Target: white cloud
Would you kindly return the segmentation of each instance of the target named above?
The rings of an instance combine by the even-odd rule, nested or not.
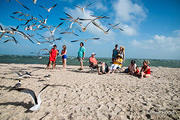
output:
[[[107,9],[108,8],[101,3],[103,2],[98,2],[96,3],[95,4],[95,8],[98,10],[106,11]]]
[[[113,7],[115,12],[115,22],[117,23],[122,22],[120,23],[124,24],[124,32],[121,33],[124,33],[125,35],[132,36],[137,35],[138,33],[137,29],[139,24],[140,24],[142,20],[143,21],[146,17],[145,9],[141,6],[136,3],[134,3],[130,0],[119,0],[113,3]]]
[[[180,30],[176,30],[174,31],[173,32],[178,36],[180,36]]]
[[[128,35],[128,36],[132,36],[137,35],[137,33],[136,28],[129,26],[125,24],[124,26],[123,24],[124,31],[121,33]]]
[[[122,20],[120,21],[128,22],[134,20],[139,21],[143,20],[146,16],[146,13],[145,13],[143,8],[139,5],[135,3],[131,3],[133,2],[130,0],[117,0],[119,1],[114,3],[114,8],[116,12],[115,14],[116,14],[117,19]]]
[[[154,34],[153,39],[148,40],[136,41],[138,40],[133,40],[131,43],[132,46],[144,49],[158,50],[157,51],[159,50],[164,51],[162,50],[167,51],[167,50],[170,51],[175,51],[179,50],[180,52],[180,36],[169,36],[159,35],[155,35]]]

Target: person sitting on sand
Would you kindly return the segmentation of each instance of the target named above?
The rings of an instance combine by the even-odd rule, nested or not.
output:
[[[135,62],[135,60],[131,60],[131,62],[127,69],[126,68],[125,72],[130,74],[133,75],[136,71],[136,66],[137,66]]]
[[[56,59],[58,54],[58,50],[56,48],[58,47],[55,45],[53,45],[53,47],[49,52],[49,61],[47,67],[49,69],[50,69],[52,62],[53,64],[53,70],[55,68],[56,64]]]
[[[118,54],[116,59],[114,61],[110,68],[109,74],[110,73],[114,73],[114,71],[118,68],[122,68],[122,64],[123,60],[120,54]]]
[[[85,49],[83,41],[82,43],[81,41],[80,46],[78,53],[78,57],[77,57],[80,62],[80,66],[79,70],[83,70],[83,61],[85,57]]]
[[[67,53],[66,45],[63,45],[62,48],[63,48],[61,52],[61,55],[59,56],[62,56],[62,61],[64,70],[66,67],[66,61],[67,57],[66,53]]]
[[[134,75],[138,76],[140,71],[139,70],[138,66],[136,66],[136,70],[134,74]]]
[[[140,78],[146,77],[144,78],[150,77],[151,71],[150,67],[149,66],[150,62],[148,60],[144,60],[143,65],[140,71]]]
[[[116,58],[118,54],[118,44],[116,44],[114,50],[113,48],[112,61],[113,63]]]
[[[90,55],[92,56],[89,58],[89,63],[91,64],[88,66],[94,69],[97,69],[98,71],[98,73],[99,75],[104,74],[108,72],[107,69],[108,67],[106,66],[108,65],[103,62],[98,62],[95,57],[96,54],[94,52]],[[98,64],[99,64],[99,65],[98,66]]]

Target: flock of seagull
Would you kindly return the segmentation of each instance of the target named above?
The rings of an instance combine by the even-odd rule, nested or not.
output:
[[[97,22],[97,20],[104,19],[109,19],[109,17],[103,15],[101,16],[97,16],[93,15],[89,16],[92,18],[82,18],[78,17],[76,18],[71,15],[68,13],[64,12],[64,13],[66,16],[66,18],[60,18],[61,21],[57,26],[47,25],[48,15],[45,19],[40,13],[38,17],[35,17],[29,14],[24,13],[21,11],[16,11],[11,14],[14,14],[10,16],[11,18],[22,22],[22,24],[19,24],[16,28],[12,27],[4,27],[0,25],[0,31],[1,35],[0,36],[0,41],[2,38],[6,38],[8,39],[4,40],[4,43],[11,41],[15,42],[17,45],[18,41],[17,42],[16,37],[13,35],[17,34],[23,36],[23,38],[28,40],[32,43],[40,45],[41,44],[45,43],[54,44],[54,42],[62,39],[62,37],[59,37],[55,38],[55,31],[59,31],[59,34],[71,34],[75,36],[80,36],[72,29],[74,28],[74,24],[78,25],[76,29],[77,31],[77,29],[81,32],[85,32],[90,24],[94,25],[96,28],[100,30],[106,34],[112,29],[120,29],[118,30],[123,31],[125,30],[119,27],[120,23],[114,24],[108,24],[109,28],[106,30],[100,25]],[[95,2],[91,3],[90,3],[83,7],[76,5],[74,6],[78,8],[82,11],[82,14],[85,14],[85,9],[91,6]],[[101,38],[93,37],[95,38],[91,38],[72,40],[71,42],[85,41],[86,42],[88,40],[98,40]],[[39,7],[44,9],[48,12],[52,12],[50,11],[55,8],[58,4],[56,3],[51,7],[47,8],[41,5],[39,5]],[[38,33],[38,31],[46,29],[49,31],[50,35],[51,36],[44,36]],[[67,31],[61,31],[60,32],[59,27],[66,23],[69,23],[68,28],[65,30]],[[32,34],[26,33],[18,29],[20,28],[20,27],[24,29],[24,31],[36,31],[36,34]],[[28,7],[23,4],[18,0],[16,0],[19,4],[27,10],[31,10]],[[39,39],[35,38],[34,39],[35,35],[36,35],[40,37]],[[33,0],[33,3],[36,4],[37,2],[37,0]],[[46,41],[41,41],[41,39],[45,40]],[[84,25],[83,23],[88,23]],[[12,0],[8,0],[9,2]]]
[[[35,17],[29,14],[24,13],[20,11],[16,11],[11,14],[14,14],[10,16],[11,18],[22,22],[22,24],[21,24],[16,27],[4,27],[0,25],[0,41],[2,38],[6,39],[2,42],[6,43],[11,41],[17,43],[18,45],[18,42],[15,35],[17,34],[23,36],[23,38],[30,41],[31,43],[40,45],[41,44],[47,43],[53,45],[55,41],[58,41],[62,39],[62,37],[59,37],[55,38],[55,31],[59,31],[60,34],[71,34],[75,36],[79,36],[73,29],[75,22],[78,26],[78,30],[81,32],[85,32],[90,24],[94,25],[97,29],[99,29],[106,34],[112,29],[117,29],[121,31],[125,30],[119,27],[120,23],[114,24],[110,24],[109,22],[109,28],[106,30],[101,26],[97,23],[97,20],[104,19],[109,19],[109,17],[105,16],[99,16],[91,15],[91,18],[84,18],[76,17],[78,18],[71,17],[73,16],[68,13],[64,12],[66,16],[66,18],[60,18],[61,22],[56,26],[47,25],[48,16],[45,18],[40,15],[37,17]],[[38,96],[36,96],[34,91],[27,88],[20,88],[21,86],[21,82],[19,79],[19,82],[11,89],[17,91],[26,93],[30,95],[31,95],[35,105],[29,110],[34,111],[39,110],[41,102],[40,96],[44,90],[44,89],[48,87],[49,85],[44,86],[40,91]],[[83,15],[85,13],[85,9],[89,7],[95,3],[91,3],[83,7],[76,5],[75,7],[79,8],[82,12]],[[49,30],[50,36],[44,36],[38,33],[37,32],[38,31],[42,30],[47,28],[48,32]],[[94,38],[90,38],[73,40],[71,42],[85,41],[85,42],[89,40],[98,40],[101,38],[95,37]],[[70,23],[66,31],[60,31],[58,28],[64,24],[66,22]],[[55,8],[58,4],[56,3],[51,7],[47,8],[41,5],[38,6],[42,8],[44,9],[48,12],[52,12],[50,11]],[[34,38],[35,34],[31,34],[24,32],[24,31],[32,31],[36,31],[36,34],[36,35],[40,37],[39,39]],[[17,73],[20,78],[24,77],[24,75],[29,76],[32,74],[28,73]],[[18,4],[19,4],[27,10],[31,10],[28,7],[23,4],[18,0],[16,0]],[[45,48],[40,50],[38,54],[42,51],[49,51],[47,50],[49,49]],[[36,4],[37,0],[33,0],[33,3]],[[20,28],[20,27],[24,29],[25,30],[23,31],[18,29]],[[83,24],[84,20],[87,24],[85,25]],[[8,0],[9,2],[12,0]],[[44,41],[40,40],[43,39]]]

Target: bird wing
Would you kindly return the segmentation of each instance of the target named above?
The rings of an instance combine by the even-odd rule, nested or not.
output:
[[[38,105],[40,106],[41,102],[41,98],[40,97],[42,93],[49,85],[48,83],[47,85],[46,85],[41,89],[37,98]]]
[[[36,105],[35,105],[28,110],[35,111],[36,111],[40,109],[40,105],[38,104]]]
[[[80,40],[73,40],[70,42],[78,42]]]
[[[47,85],[46,85],[40,90],[39,94],[43,92],[49,85],[48,83]]]
[[[5,43],[10,41],[14,41],[17,45],[18,41],[15,39],[8,39],[3,42]]]
[[[56,27],[55,28],[53,31],[55,32],[56,29],[61,26],[64,22],[62,22]]]
[[[10,16],[11,18],[16,19],[20,21],[25,21],[27,19],[22,19],[14,17],[15,16]]]
[[[19,4],[28,10],[30,10],[30,9],[17,0],[16,0]]]
[[[100,29],[105,33],[106,31],[102,28],[94,21],[92,21],[93,24]]]
[[[62,32],[59,34],[65,34],[70,32]]]
[[[40,6],[40,7],[46,10],[48,10],[48,9],[41,5]]]
[[[32,99],[37,106],[38,103],[37,98],[34,91],[30,89],[24,88],[16,88],[18,89],[14,89],[20,92],[23,92],[29,94],[32,98]]]
[[[0,35],[0,39],[1,39],[6,32],[4,32]]]
[[[24,33],[25,32],[20,31],[17,30],[17,32],[24,36],[26,38],[33,43],[35,43],[30,39],[31,38]]]
[[[65,12],[64,12],[69,18],[73,19],[73,17],[67,13]]]
[[[119,30],[124,31],[124,29],[120,28],[119,29]]]
[[[0,28],[3,32],[3,29],[1,25],[0,24]]]
[[[52,6],[51,9],[57,6],[57,4],[56,4]]]
[[[74,34],[74,35],[79,36],[79,35],[73,32],[71,33]]]

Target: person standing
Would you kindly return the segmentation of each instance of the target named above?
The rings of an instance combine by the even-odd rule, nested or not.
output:
[[[125,48],[122,46],[120,46],[120,49],[118,54],[120,54],[120,55],[123,59],[124,62],[125,58]]]
[[[81,41],[80,46],[78,53],[78,57],[77,57],[80,62],[80,66],[79,70],[83,70],[83,61],[85,57],[85,49],[83,41],[82,43]]]
[[[67,54],[66,56],[67,52],[66,45],[63,45],[62,48],[63,48],[61,52],[61,55],[59,56],[62,56],[63,69],[67,68],[66,67]]]
[[[113,48],[112,61],[113,63],[116,58],[118,54],[118,44],[116,44],[114,50]]]
[[[49,70],[51,67],[52,62],[53,64],[53,70],[55,68],[56,64],[56,59],[58,54],[58,50],[56,48],[58,47],[55,45],[53,45],[53,47],[49,52],[49,61],[47,67]]]

